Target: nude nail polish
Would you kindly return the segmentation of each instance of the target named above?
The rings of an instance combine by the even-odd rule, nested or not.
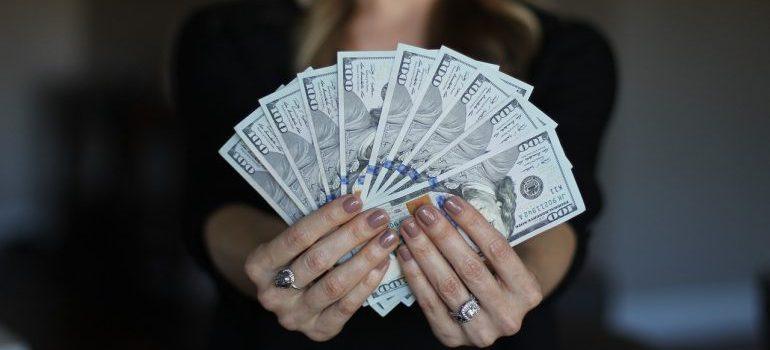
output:
[[[397,238],[395,234],[392,230],[387,230],[382,234],[380,235],[379,242],[382,248],[388,248],[394,244],[397,240]]]
[[[417,218],[426,226],[430,226],[436,222],[436,216],[434,212],[430,207],[426,205],[421,207],[417,209],[416,214]]]
[[[349,195],[349,197],[344,200],[343,204],[343,208],[346,212],[350,213],[354,213],[359,211],[362,207],[362,202],[357,196],[353,195]]]
[[[463,209],[462,205],[457,197],[451,197],[445,201],[443,206],[445,210],[452,214],[457,215],[461,213]]]
[[[419,235],[420,231],[420,229],[416,224],[413,219],[407,219],[402,222],[402,226],[404,230],[409,237],[414,238]]]
[[[377,228],[387,224],[389,219],[387,214],[383,209],[378,209],[369,214],[367,219],[368,225],[372,228]]]

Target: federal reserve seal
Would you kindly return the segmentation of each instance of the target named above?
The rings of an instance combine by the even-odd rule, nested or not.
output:
[[[531,200],[539,197],[543,190],[543,181],[538,177],[533,175],[525,178],[522,182],[520,187],[520,191],[525,198]]]

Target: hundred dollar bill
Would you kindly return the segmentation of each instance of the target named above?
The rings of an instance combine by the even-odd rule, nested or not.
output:
[[[503,100],[510,98],[515,94],[520,94],[523,98],[527,95],[526,91],[531,91],[531,87],[523,82],[520,87],[514,88],[497,78],[506,75],[497,71],[481,70],[476,70],[459,98],[448,108],[442,112],[413,148],[404,156],[399,167],[385,182],[380,191],[387,191],[391,184],[407,175],[411,167],[418,166],[443,149],[450,143],[458,138],[465,132],[479,121],[492,114]]]
[[[400,303],[402,302],[410,306],[412,301],[411,292],[401,270],[400,265],[392,253],[390,260],[390,264],[382,280],[367,299],[368,305],[374,309],[382,316],[386,314]],[[381,206],[388,214],[391,220],[390,225],[391,229],[398,230],[402,221],[412,215],[417,208],[424,204],[432,204],[436,206],[441,207],[437,200],[438,196],[429,195],[421,197],[419,201],[415,200],[395,201],[381,205]]]
[[[446,197],[456,195],[462,197],[474,207],[513,245],[519,244],[537,234],[563,223],[584,211],[585,205],[554,129],[540,131],[534,135],[508,143],[498,149],[461,166],[446,171],[407,190],[394,201],[409,203],[429,194],[441,204]],[[476,249],[478,249],[466,235],[466,240]]]
[[[533,136],[521,139],[463,166],[446,172],[409,190],[391,201],[390,205],[402,208],[416,208],[424,204],[430,203],[439,208],[443,208],[443,203],[451,196],[460,196],[481,213],[507,240],[512,247],[538,234],[565,222],[584,211],[585,207],[573,176],[553,130],[545,130]],[[388,272],[376,290],[377,295],[368,300],[370,305],[399,292],[404,287],[404,278],[400,271]],[[478,247],[462,230],[457,229],[472,248],[478,252]]]
[[[417,103],[412,106],[389,152],[382,163],[382,169],[377,176],[373,188],[378,191],[379,185],[397,169],[396,160],[401,160],[416,144],[439,116],[463,93],[465,85],[472,77],[477,68],[488,66],[446,47],[441,47],[437,54],[429,76],[429,83],[422,86],[421,90],[417,94]]]
[[[308,120],[317,158],[321,160],[320,173],[325,192],[330,195],[327,201],[336,198],[340,193],[340,179],[339,175],[340,165],[339,159],[340,155],[339,140],[338,113],[337,65],[298,74],[301,96],[306,110],[309,115]]]
[[[259,102],[269,122],[278,137],[279,142],[288,156],[289,163],[300,175],[298,176],[300,184],[310,202],[311,208],[315,210],[325,203],[330,194],[325,192],[319,166],[320,162],[315,151],[307,115],[301,95],[298,80],[295,79],[282,89],[260,99]]]
[[[366,198],[371,185],[372,179],[377,173],[382,160],[388,154],[409,113],[416,102],[417,95],[428,81],[429,73],[435,59],[436,50],[426,50],[421,48],[403,44],[398,44],[385,98],[381,115],[377,127],[363,187],[362,198]]]
[[[235,131],[252,153],[274,178],[287,194],[292,201],[296,204],[305,215],[310,213],[312,206],[303,189],[299,179],[300,175],[291,165],[285,150],[260,106],[234,127]]]
[[[491,108],[492,113],[486,113],[481,119],[477,120],[449,142],[441,144],[432,154],[427,154],[394,185],[388,189],[383,197],[387,198],[396,192],[402,191],[439,173],[465,164],[487,153],[495,150],[514,140],[542,129],[554,129],[557,125],[541,111],[533,105],[514,94]],[[543,118],[552,122],[544,127],[538,122]],[[382,198],[379,198],[372,203],[377,203]]]
[[[365,51],[363,52],[338,52],[338,75],[340,150],[340,172],[341,194],[351,193],[353,184],[361,177],[361,186],[370,154],[387,89],[391,69],[394,59],[395,51]]]
[[[220,148],[219,153],[264,199],[289,226],[302,218],[304,214],[300,209],[287,195],[287,194],[274,178],[262,165],[254,156],[244,143],[237,135],[234,135]]]

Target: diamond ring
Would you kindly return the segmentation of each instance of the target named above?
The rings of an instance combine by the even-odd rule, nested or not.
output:
[[[275,276],[273,281],[275,286],[279,288],[286,289],[290,288],[298,290],[302,290],[294,284],[295,280],[295,276],[292,270],[288,267],[279,271]]]
[[[449,314],[458,322],[462,324],[468,322],[478,315],[481,309],[477,299],[474,297],[467,301],[459,307],[458,311]]]

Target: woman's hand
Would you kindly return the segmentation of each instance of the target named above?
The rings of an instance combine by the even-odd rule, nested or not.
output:
[[[271,241],[260,245],[251,253],[245,265],[245,269],[251,281],[256,285],[258,299],[264,308],[276,314],[281,325],[287,329],[300,331],[313,340],[322,341],[330,339],[340,332],[353,313],[359,309],[381,280],[387,268],[388,256],[397,246],[398,239],[394,232],[387,229],[389,219],[384,210],[376,209],[359,214],[362,207],[361,199],[349,194],[329,203],[288,228]],[[274,279],[277,273],[287,267],[294,273],[294,285],[300,289],[279,288],[274,285]],[[353,258],[338,266],[333,266],[342,256],[363,243],[367,243]]]
[[[480,248],[486,259],[490,269],[437,208],[427,205],[418,208],[415,214],[416,220],[411,218],[402,222],[401,229],[406,245],[398,249],[399,261],[412,291],[429,322],[434,333],[442,343],[448,346],[472,345],[482,347],[490,346],[500,337],[513,335],[518,332],[525,314],[541,302],[542,294],[539,283],[498,231],[493,228],[478,211],[460,198],[455,196],[446,201],[444,207],[452,218]],[[467,323],[461,324],[450,315],[475,295],[482,310]]]

